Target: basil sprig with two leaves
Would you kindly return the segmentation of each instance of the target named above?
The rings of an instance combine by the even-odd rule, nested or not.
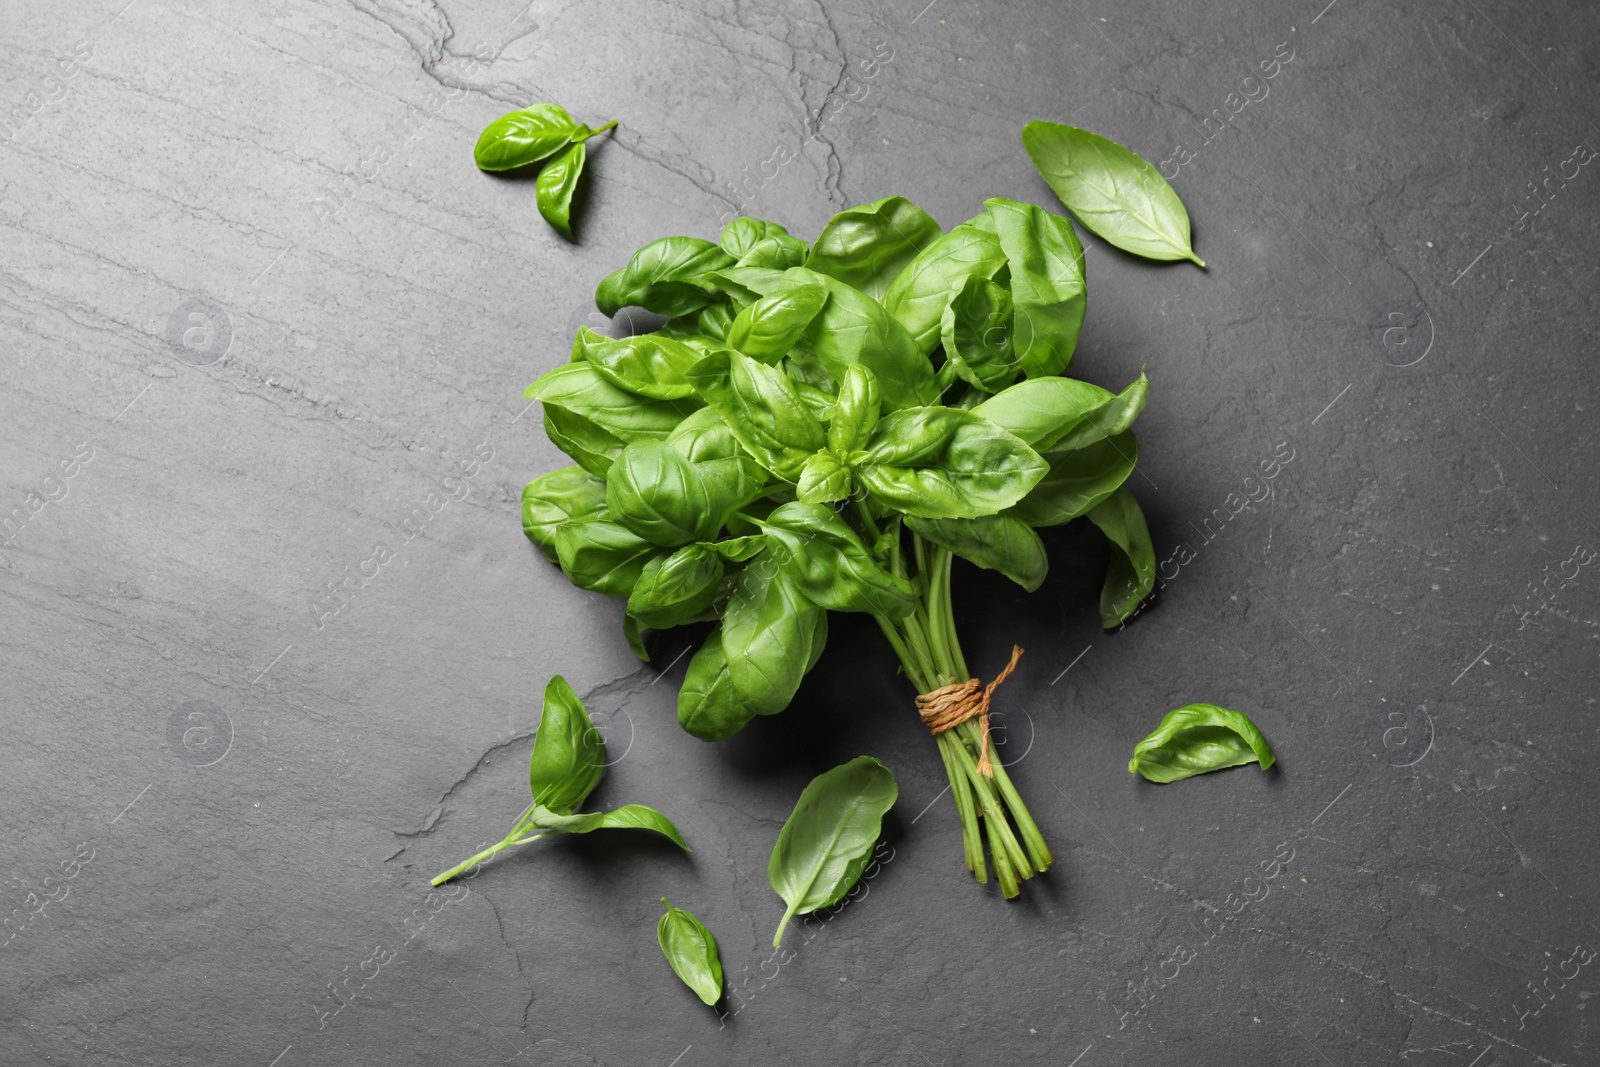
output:
[[[646,805],[628,804],[605,812],[579,813],[575,811],[598,784],[606,763],[606,747],[580,699],[561,675],[552,676],[544,694],[544,706],[530,758],[530,786],[533,800],[503,840],[433,878],[432,885],[441,885],[509,847],[528,843],[553,833],[586,833],[603,829],[643,829],[662,834],[689,852],[689,848],[669,818]]]
[[[1264,771],[1275,763],[1275,755],[1259,729],[1242,713],[1207,704],[1191,704],[1168,713],[1154,732],[1136,745],[1128,767],[1130,775],[1138,774],[1153,782],[1166,783],[1209,772],[1258,762]]]
[[[666,910],[657,923],[658,944],[674,973],[708,1006],[713,1006],[721,999],[724,980],[723,970],[715,937],[702,921],[688,911],[672,906],[665,896],[660,901]]]
[[[955,627],[950,583],[955,558],[996,571],[1032,591],[1044,582],[1050,562],[1037,529],[1088,519],[1113,545],[1100,605],[1104,627],[1124,624],[1153,590],[1156,558],[1138,503],[1125,485],[1140,456],[1132,425],[1147,403],[1150,383],[1142,374],[1118,393],[1063,374],[1075,355],[1087,305],[1083,251],[1072,219],[1005,198],[988,199],[981,213],[945,232],[914,203],[893,197],[840,212],[811,245],[772,221],[736,218],[716,240],[676,235],[651,241],[598,284],[594,302],[605,315],[640,306],[668,319],[656,332],[615,340],[581,329],[567,363],[545,372],[525,394],[543,402],[546,433],[577,465],[530,482],[523,495],[523,530],[580,587],[626,599],[622,630],[634,652],[648,656],[647,630],[712,623],[689,663],[678,697],[679,725],[698,738],[717,741],[787,707],[824,651],[830,611],[858,611],[874,618],[918,694],[972,679]],[[937,735],[963,834],[966,864],[980,882],[994,875],[1006,897],[1054,859],[1002,763],[982,760],[988,744],[978,721],[971,719]]]
[[[616,126],[615,119],[595,129],[577,122],[558,104],[544,103],[507,113],[485,127],[475,145],[474,156],[479,169],[499,173],[544,162],[536,180],[536,203],[541,216],[570,240],[572,236],[570,221],[571,202],[587,158],[585,143],[591,138]]]

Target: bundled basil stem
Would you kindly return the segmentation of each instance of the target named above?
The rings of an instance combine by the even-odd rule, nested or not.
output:
[[[1144,375],[1117,394],[1065,376],[1085,313],[1083,250],[1071,220],[1028,204],[993,198],[984,213],[946,232],[914,203],[894,197],[840,213],[811,245],[772,222],[737,218],[716,243],[687,236],[654,240],[598,285],[597,305],[608,316],[637,305],[669,319],[657,332],[617,339],[580,328],[568,362],[537,379],[525,395],[542,401],[547,435],[577,464],[536,478],[523,493],[524,531],[576,585],[627,599],[623,631],[642,657],[641,631],[707,621],[717,623],[688,666],[678,703],[681,726],[706,741],[727,738],[756,717],[784,711],[824,649],[829,611],[872,614],[920,695],[972,679],[953,621],[951,579],[955,557],[999,572],[1032,592],[1046,577],[1047,555],[1036,529],[1087,518],[1109,537],[1113,554],[1100,606],[1104,626],[1120,625],[1152,589],[1155,556],[1139,505],[1123,485],[1139,457],[1130,425],[1146,403]],[[966,863],[981,882],[993,871],[1007,898],[1053,858],[1003,765],[988,758],[986,698],[972,716],[936,734],[965,838]]]

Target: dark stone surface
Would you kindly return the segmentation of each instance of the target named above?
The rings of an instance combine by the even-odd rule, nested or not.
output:
[[[1600,987],[1594,882],[1596,582],[1595,341],[1600,170],[1575,162],[1574,145],[1599,146],[1600,8],[1584,4],[1193,3],[601,4],[415,2],[61,5],[14,0],[6,14],[0,164],[3,511],[18,515],[0,552],[6,770],[0,1062],[10,1064],[922,1064],[1579,1064],[1596,1062],[1585,1002]],[[988,676],[1015,640],[1029,652],[1002,694],[1007,755],[1059,862],[1014,905],[967,877],[939,763],[875,632],[847,619],[792,711],[715,747],[680,732],[672,708],[683,668],[639,669],[617,632],[619,605],[571,588],[522,538],[515,513],[521,483],[561,462],[519,392],[561,359],[597,279],[651,237],[714,232],[739,201],[809,237],[841,206],[900,192],[952,225],[998,194],[1056,205],[1017,142],[1032,117],[1087,125],[1174,169],[1210,270],[1146,265],[1090,240],[1091,305],[1076,373],[1118,387],[1147,366],[1153,385],[1137,481],[1168,577],[1158,601],[1122,633],[1101,634],[1094,609],[1104,549],[1076,530],[1052,539],[1058,570],[1036,596],[963,569],[956,596],[973,666]],[[652,803],[679,821],[696,853],[648,842],[549,842],[493,864],[451,896],[430,898],[427,877],[499,834],[518,809],[539,690],[559,670],[592,702],[617,759],[597,800]],[[774,963],[766,944],[781,909],[763,874],[773,835],[809,775],[863,751],[889,761],[902,785],[886,862],[860,898]],[[594,149],[574,247],[537,218],[530,185],[478,174],[469,153],[480,126],[507,108],[549,98],[620,129]],[[1170,708],[1194,699],[1245,709],[1273,740],[1282,762],[1156,789],[1126,775],[1128,749]],[[652,934],[660,895],[698,913],[719,935],[734,996],[724,1025],[669,975]],[[396,553],[341,611],[318,622],[327,589],[384,540]],[[1268,502],[1232,516],[1230,498],[1274,451],[1286,456]],[[419,504],[429,519],[409,542],[396,530]]]

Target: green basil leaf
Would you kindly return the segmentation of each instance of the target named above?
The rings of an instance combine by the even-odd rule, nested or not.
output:
[[[660,547],[638,536],[619,524],[603,519],[564,524],[556,529],[555,538],[558,559],[564,573],[575,586],[605,594],[625,597],[629,595],[647,562],[662,551]]]
[[[658,336],[693,344],[703,348],[707,351],[723,345],[735,312],[727,303],[715,303],[699,309],[686,315],[671,319],[654,333]]]
[[[877,376],[883,408],[890,410],[938,403],[940,393],[931,363],[902,326],[876,300],[846,284],[800,267],[784,273],[790,285],[797,281],[822,280],[829,290],[829,300],[807,328],[806,340],[814,354],[835,380],[842,380],[850,365],[863,364]]]
[[[876,376],[866,365],[857,363],[847,366],[839,380],[838,395],[831,414],[828,429],[828,446],[835,452],[843,455],[863,447],[875,430],[880,418],[880,391]]]
[[[1121,393],[1108,399],[1091,411],[1069,431],[1039,451],[1046,452],[1059,452],[1083,448],[1127,431],[1144,408],[1148,397],[1149,385],[1147,377],[1142,372],[1140,377]]]
[[[640,622],[632,616],[625,613],[622,620],[622,629],[625,640],[630,650],[641,662],[650,663],[651,657],[643,641]]]
[[[785,226],[772,221],[740,216],[729,222],[722,231],[718,245],[732,257],[736,259],[745,255],[765,239],[789,235]]]
[[[942,336],[947,356],[959,377],[984,392],[995,393],[1009,385],[1022,370],[1013,348],[1013,300],[1008,290],[984,278],[970,277],[943,313]]]
[[[605,482],[580,467],[567,467],[539,476],[525,485],[521,498],[523,531],[552,563],[558,560],[555,545],[555,530],[564,523],[605,517]]]
[[[843,211],[833,217],[813,244],[805,266],[853,287],[880,301],[892,282],[922,249],[943,235],[940,225],[924,211],[903,197],[895,196]]]
[[[820,450],[809,458],[800,473],[796,489],[796,496],[802,502],[809,504],[825,504],[844,499],[849,496],[853,482],[850,471],[834,453]]]
[[[1057,375],[1067,367],[1075,349],[1084,317],[1086,305],[1083,250],[1069,219],[1046,212],[1035,205],[996,198],[986,201],[1009,266],[1011,291],[1014,303],[1014,349],[1025,373],[1030,377]]]
[[[827,907],[842,899],[859,879],[881,834],[883,817],[895,802],[899,794],[893,773],[879,760],[863,755],[812,779],[780,832],[769,862],[769,882],[788,907],[773,939],[778,947],[791,918]]]
[[[1107,629],[1115,628],[1127,620],[1154,588],[1156,573],[1155,553],[1142,509],[1125,485],[1087,512],[1087,517],[1102,531],[1113,546],[1100,603],[1102,626]]]
[[[572,237],[570,222],[571,202],[586,161],[586,149],[584,143],[580,142],[572,145],[556,156],[540,170],[536,180],[536,205],[544,219],[571,241]]]
[[[1006,258],[997,237],[970,222],[956,227],[924,248],[902,271],[889,287],[882,300],[884,307],[908,331],[919,351],[926,355],[931,354],[940,342],[942,318],[953,297],[971,276],[996,280],[1006,269]],[[985,215],[978,218],[987,225],[990,219]]]
[[[717,598],[723,580],[725,568],[722,558],[714,548],[703,544],[690,544],[665,557],[657,556],[646,563],[628,598],[627,614],[651,629],[667,629],[690,621],[703,614]]]
[[[681,728],[703,741],[723,740],[742,729],[756,713],[740,699],[734,687],[722,640],[722,628],[719,624],[690,661],[678,698],[678,717]]]
[[[1115,395],[1100,387],[1070,378],[1052,376],[1025,380],[1015,384],[979,404],[974,411],[1017,436],[1040,452],[1047,450],[1092,413],[1114,399]]]
[[[826,444],[825,429],[798,394],[796,384],[782,371],[730,350],[709,354],[691,369],[688,377],[706,403],[719,413],[733,435],[762,466],[789,482],[795,481],[808,458]]]
[[[1020,439],[974,412],[955,408],[931,407],[896,411],[883,418],[865,450],[850,457],[857,476],[875,499],[907,515],[929,518],[973,518],[998,512],[1022,500],[1047,472],[1046,462]]]
[[[1131,430],[1075,451],[1044,453],[1049,470],[1027,496],[1011,512],[1034,528],[1061,525],[1085,514],[1112,494],[1126,479],[1136,466],[1139,452],[1136,440]]]
[[[780,270],[803,265],[807,258],[810,246],[803,240],[787,235],[775,235],[760,241],[739,257],[736,267],[759,267]]]
[[[544,374],[525,391],[525,397],[540,400],[545,406],[548,427],[551,408],[558,408],[580,417],[614,441],[625,444],[637,440],[658,440],[664,438],[688,415],[702,405],[697,399],[652,400],[620,388],[602,376],[595,366],[586,362],[564,364]],[[558,419],[561,433],[571,434],[579,424],[572,420]],[[587,436],[580,441],[592,451],[607,455],[609,447],[591,447]],[[603,476],[606,467],[596,469],[585,464],[586,468]],[[607,458],[616,458],[612,450]],[[608,445],[602,438],[600,445]]]
[[[655,832],[667,837],[686,851],[691,851],[677,829],[665,815],[647,806],[639,804],[626,804],[606,812],[546,815],[536,811],[534,822],[539,828],[561,833],[582,834],[603,829],[641,829]]]
[[[811,662],[818,607],[804,595],[788,570],[759,562],[744,567],[735,578],[722,621],[722,641],[732,684],[740,703],[756,714],[773,715],[787,708]]]
[[[896,619],[909,615],[917,606],[916,588],[907,580],[893,575],[879,566],[854,530],[832,508],[817,503],[791,502],[778,507],[762,523],[763,530],[780,550],[783,569],[807,599],[829,610],[869,612]]]
[[[822,285],[801,285],[787,288],[756,300],[738,313],[728,331],[727,344],[746,355],[766,363],[774,364],[790,351],[804,335],[807,328],[829,298],[828,290]]]
[[[646,397],[664,400],[677,400],[693,396],[695,392],[685,375],[706,352],[697,346],[656,333],[642,334],[619,339],[603,337],[585,326],[578,328],[572,352],[572,361],[586,360],[610,383],[624,390]]]
[[[1014,516],[1001,514],[971,519],[936,519],[908,518],[905,523],[918,535],[983,568],[998,571],[1030,592],[1038,590],[1048,573],[1048,557],[1042,541],[1032,527]]]
[[[1259,762],[1264,771],[1275,763],[1274,753],[1257,727],[1244,714],[1208,704],[1192,704],[1168,713],[1155,731],[1135,746],[1133,758],[1129,761],[1129,773],[1142,775],[1152,782],[1166,783],[1221,769]]]
[[[763,533],[729,538],[713,543],[706,543],[724,559],[729,562],[745,562],[768,547],[768,539]]]
[[[602,478],[623,447],[623,442],[585,418],[556,407],[545,407],[543,415],[544,428],[550,441],[586,471]]]
[[[610,518],[644,539],[668,548],[711,538],[720,526],[721,515],[714,510],[710,493],[699,471],[675,448],[661,441],[636,441],[622,450],[607,474],[607,510]]]
[[[1203,268],[1205,264],[1192,250],[1190,221],[1181,200],[1157,168],[1131,150],[1092,132],[1056,123],[1034,120],[1023,127],[1022,142],[1037,170],[1072,214],[1090,231],[1124,251],[1159,261],[1190,260]]]
[[[530,786],[534,803],[562,815],[568,815],[588,796],[602,776],[606,760],[605,745],[580,699],[561,675],[554,675],[545,689],[543,709],[530,758]]]
[[[501,171],[523,166],[549,157],[566,145],[579,127],[560,105],[549,103],[507,113],[488,125],[481,133],[473,152],[478,168],[488,171]]]
[[[651,242],[634,254],[627,265],[603,279],[596,291],[596,305],[606,315],[613,316],[624,306],[639,306],[669,317],[683,316],[712,303],[714,298],[701,283],[707,274],[733,265],[735,259],[712,242],[690,237],[668,237]]]
[[[673,972],[708,1006],[714,1006],[722,997],[724,976],[715,936],[699,919],[687,911],[672,906],[664,896],[661,900],[666,912],[659,918],[657,927],[658,943]]]
[[[783,270],[762,266],[740,266],[736,265],[710,272],[704,280],[707,287],[728,297],[735,309],[741,310],[764,296],[776,293],[787,287]]]
[[[714,408],[702,408],[681,422],[666,441],[693,463],[710,495],[714,513],[721,524],[729,513],[762,496],[774,482],[771,475],[749,454]]]

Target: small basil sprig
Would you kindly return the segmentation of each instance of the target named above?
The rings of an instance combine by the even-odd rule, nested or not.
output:
[[[571,240],[570,214],[572,198],[586,161],[585,141],[616,126],[615,119],[595,129],[575,121],[561,105],[545,103],[505,114],[488,125],[481,133],[473,152],[479,169],[492,172],[512,170],[547,160],[536,181],[536,204],[542,216],[565,236]]]
[[[707,1006],[714,1006],[722,996],[724,976],[715,936],[697,917],[687,911],[673,906],[664,896],[660,901],[667,910],[658,920],[657,929],[658,943],[672,970]]]
[[[791,918],[833,905],[845,895],[859,879],[881,833],[882,818],[898,797],[897,785],[891,770],[875,758],[862,756],[816,777],[806,788],[780,833],[769,862],[769,881],[788,906],[774,938],[774,947],[779,947]]]
[[[594,830],[616,828],[650,830],[663,835],[690,852],[675,826],[661,813],[641,804],[628,804],[606,812],[576,814],[574,810],[597,785],[603,773],[606,759],[605,745],[579,698],[562,676],[552,676],[545,691],[543,711],[530,758],[530,785],[533,802],[502,841],[433,878],[432,885],[441,885],[508,847],[528,843],[551,833],[587,833]]]
[[[1128,766],[1129,774],[1139,774],[1153,782],[1166,783],[1217,770],[1258,762],[1264,771],[1275,763],[1274,753],[1257,727],[1242,713],[1207,704],[1193,704],[1169,712],[1155,731],[1137,744]]]

